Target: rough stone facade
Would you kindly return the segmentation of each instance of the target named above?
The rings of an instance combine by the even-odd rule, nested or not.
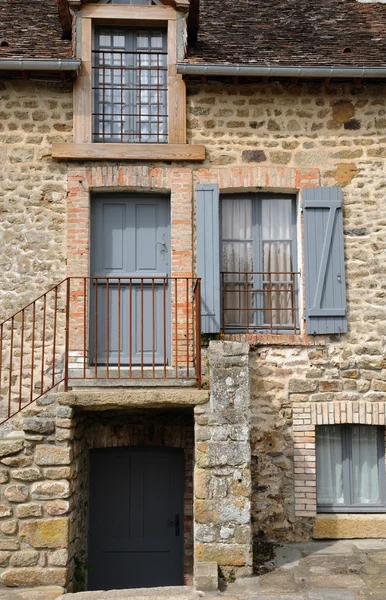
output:
[[[1,251],[0,264],[0,317],[1,321],[42,293],[66,276],[66,255],[65,251],[66,219],[67,165],[51,160],[51,144],[55,141],[69,141],[72,137],[72,84],[63,82],[29,82],[13,80],[0,80],[0,183],[1,187],[0,204],[1,223],[0,227]]]
[[[243,576],[252,573],[252,542],[250,518],[251,473],[250,468],[250,404],[248,344],[235,342],[211,342],[209,350],[209,359],[211,391],[209,404],[195,407],[195,439],[196,457],[194,477],[195,516],[195,560],[205,562],[217,562],[225,577]]]
[[[286,83],[188,83],[188,142],[206,144],[207,154],[204,164],[82,163],[68,165],[50,158],[50,142],[71,140],[72,97],[70,84],[5,81],[1,84],[0,156],[2,161],[0,311],[4,318],[68,274],[88,275],[89,193],[95,189],[115,191],[172,191],[173,273],[194,274],[194,185],[203,182],[218,182],[222,191],[246,192],[258,189],[297,193],[309,185],[342,185],[349,329],[348,335],[327,337],[289,336],[238,336],[237,341],[252,343],[248,360],[245,346],[216,344],[209,350],[209,374],[205,377],[211,392],[211,402],[195,410],[195,471],[193,493],[187,482],[186,511],[186,581],[192,574],[192,495],[195,501],[195,560],[218,562],[226,575],[250,573],[252,540],[293,541],[312,537],[315,518],[314,426],[320,414],[336,415],[361,414],[380,420],[386,397],[386,310],[384,186],[386,149],[386,104],[384,84]],[[129,415],[119,426],[120,432],[112,434],[108,423],[119,417],[77,414],[69,407],[57,407],[48,397],[11,422],[7,430],[24,431],[0,442],[1,469],[0,548],[1,581],[6,585],[54,585],[60,588],[73,585],[74,558],[85,546],[87,519],[87,450],[100,438],[106,446],[129,444]],[[184,438],[190,462],[193,431],[188,424],[180,425],[190,431]],[[155,416],[150,407],[141,422],[150,422]],[[177,443],[173,432],[165,445]]]

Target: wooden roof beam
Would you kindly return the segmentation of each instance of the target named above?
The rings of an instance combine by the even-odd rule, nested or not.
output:
[[[70,8],[68,0],[57,0],[60,21],[62,29],[62,39],[71,39],[72,35],[72,19],[70,11]]]

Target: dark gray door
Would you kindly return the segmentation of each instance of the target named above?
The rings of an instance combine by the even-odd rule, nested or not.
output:
[[[88,590],[102,590],[175,585],[183,585],[183,515],[184,469],[183,451],[177,449],[114,448],[90,451],[90,501],[88,561],[91,567]]]
[[[165,277],[169,275],[170,232],[169,225],[169,203],[167,198],[148,196],[112,196],[95,197],[92,203],[91,226],[91,275],[102,278],[91,285],[91,320],[90,325],[91,347],[91,362],[115,364],[163,364],[167,362],[170,335],[168,321],[170,314],[168,284]],[[107,281],[104,277],[113,277]]]

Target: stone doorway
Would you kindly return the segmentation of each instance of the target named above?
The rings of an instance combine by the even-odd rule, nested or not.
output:
[[[76,499],[72,524],[70,555],[74,556],[72,572],[70,576],[70,590],[75,591],[88,590],[89,554],[88,550],[90,465],[90,450],[106,448],[132,448],[136,447],[149,448],[181,449],[183,453],[184,475],[184,506],[182,523],[184,560],[183,575],[185,585],[192,585],[193,577],[193,480],[194,430],[192,410],[134,410],[94,412],[78,412],[74,446],[74,462],[75,470],[72,482]]]

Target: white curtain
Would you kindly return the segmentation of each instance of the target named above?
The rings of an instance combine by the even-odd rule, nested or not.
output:
[[[224,326],[245,326],[253,321],[253,311],[246,311],[245,308],[253,306],[253,295],[251,291],[253,287],[253,276],[250,274],[253,270],[253,210],[252,199],[232,199],[224,198],[221,205],[222,211],[222,270],[230,274],[225,276],[223,290],[224,314]]]
[[[264,287],[266,291],[264,295],[264,322],[275,326],[293,324],[293,315],[292,311],[293,305],[291,278],[292,264],[291,248],[292,230],[292,204],[290,200],[284,199],[263,199],[262,204],[262,233],[263,255],[263,269],[266,274],[264,278],[265,282]]]
[[[353,500],[354,504],[374,504],[380,502],[379,484],[378,447],[378,432],[376,427],[362,425],[352,426],[352,458],[353,480]]]
[[[343,475],[343,460],[342,431],[340,426],[328,425],[330,426],[318,426],[316,438],[316,462],[317,484],[317,500],[318,504],[344,504]]]
[[[255,323],[278,326],[293,324],[293,302],[291,277],[289,273],[293,270],[292,265],[292,203],[290,199],[223,198],[222,203],[222,270],[228,273],[224,280],[224,326],[244,326]],[[260,266],[254,264],[254,254],[261,254],[264,276],[253,276],[251,272],[261,270]],[[261,241],[257,236],[257,223],[253,222],[255,214],[261,214]],[[254,202],[260,202],[259,211],[254,210]],[[254,249],[258,242],[260,247]],[[279,272],[284,274],[273,274]]]

